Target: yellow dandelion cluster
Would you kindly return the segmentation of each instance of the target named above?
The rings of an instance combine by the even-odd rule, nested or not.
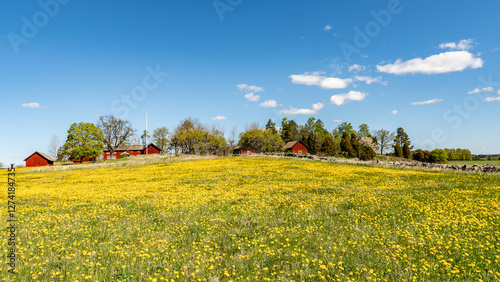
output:
[[[500,279],[500,177],[493,175],[413,171],[262,157],[246,158],[242,157],[149,165],[52,172],[34,172],[27,169],[17,170],[18,259],[16,281],[356,281],[458,280],[465,281],[492,281]],[[5,264],[0,264],[0,275],[14,281]],[[1,240],[3,259],[7,258],[7,239],[5,235]],[[3,187],[7,187],[7,175],[3,170],[0,174]]]

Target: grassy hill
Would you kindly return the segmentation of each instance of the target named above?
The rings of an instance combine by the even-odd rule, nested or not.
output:
[[[268,280],[307,281],[334,280],[346,281],[459,280],[500,280],[500,182],[498,176],[473,174],[416,171],[260,157],[247,158],[241,157],[141,165],[37,171],[20,168],[16,177],[19,226],[18,272],[15,281],[224,281],[264,281]],[[6,262],[7,239],[4,235],[1,251]],[[0,176],[3,186],[8,178],[3,170]],[[1,264],[0,272],[6,274],[6,264]]]

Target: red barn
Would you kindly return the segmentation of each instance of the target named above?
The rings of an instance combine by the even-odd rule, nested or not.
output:
[[[110,152],[107,148],[103,150],[103,156],[104,160],[120,158],[119,157],[121,154],[126,153],[130,156],[134,156],[146,154],[160,154],[162,150],[152,143],[147,146],[141,145],[134,145],[120,146],[116,148],[114,153],[112,157],[110,156]]]
[[[308,153],[308,148],[306,144],[299,140],[295,141],[291,141],[286,144],[283,148],[284,150],[288,152],[299,153]]]
[[[237,146],[233,148],[233,154],[238,155],[242,154],[242,155],[250,153],[257,153],[256,150],[253,150],[248,147],[245,148],[241,146]]]
[[[159,154],[161,153],[161,149],[152,143],[151,143],[143,150],[142,154]]]
[[[26,163],[26,167],[33,167],[48,166],[52,166],[55,160],[43,153],[35,152],[23,161],[27,162]]]

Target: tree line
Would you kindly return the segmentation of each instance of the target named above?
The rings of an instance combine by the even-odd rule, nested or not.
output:
[[[119,146],[153,143],[165,152],[199,155],[216,155],[223,156],[231,154],[235,144],[259,153],[282,152],[284,145],[289,142],[299,140],[306,144],[309,153],[318,155],[331,156],[369,160],[374,159],[377,154],[384,154],[407,159],[430,162],[445,162],[449,159],[466,160],[472,157],[470,151],[465,149],[447,149],[440,151],[413,150],[409,136],[401,126],[394,132],[384,129],[371,131],[367,124],[361,124],[358,128],[354,128],[351,123],[343,122],[331,131],[327,130],[321,120],[311,117],[301,126],[292,119],[283,118],[278,126],[270,118],[264,127],[260,127],[257,122],[246,126],[244,131],[237,135],[234,127],[226,139],[224,130],[215,125],[204,125],[198,119],[188,118],[182,121],[170,132],[167,127],[160,127],[153,130],[152,135],[144,130],[140,136],[129,121],[116,118],[112,115],[100,116],[96,123],[75,123],[71,125],[65,143],[60,147],[58,137],[53,137],[49,146],[49,153],[60,160],[66,156],[74,159],[93,158],[101,155],[103,148],[107,148],[112,156]]]

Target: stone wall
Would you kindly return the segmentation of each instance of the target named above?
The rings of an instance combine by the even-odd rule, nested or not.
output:
[[[498,173],[500,172],[500,166],[496,165],[460,165],[442,164],[426,163],[414,161],[403,162],[391,161],[386,162],[382,161],[372,160],[374,161],[361,161],[357,159],[341,160],[335,158],[329,157],[323,157],[314,155],[306,154],[284,153],[271,153],[266,155],[286,157],[303,158],[315,160],[329,161],[334,162],[347,162],[363,164],[374,164],[387,165],[409,167],[421,168],[426,169],[447,169],[459,171],[479,172]]]

